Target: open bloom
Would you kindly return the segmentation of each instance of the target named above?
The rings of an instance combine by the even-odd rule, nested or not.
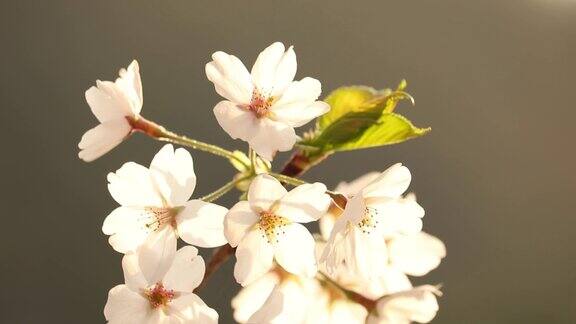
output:
[[[385,295],[407,290],[412,289],[412,284],[407,275],[397,268],[387,264],[383,264],[379,265],[378,275],[368,279],[355,273],[355,269],[353,269],[344,265],[337,267],[331,271],[327,271],[325,263],[319,262],[319,270],[325,275],[345,289],[355,292],[369,299],[377,299]],[[321,259],[326,243],[317,236],[316,239],[316,255],[318,260]]]
[[[318,323],[337,324],[363,324],[367,315],[367,311],[363,306],[348,300],[341,291],[329,285],[323,285],[316,278],[299,277],[286,272],[276,266],[274,269],[259,278],[248,286],[242,288],[238,294],[232,301],[232,306],[234,310],[234,319],[240,323],[272,323],[276,324],[285,323],[305,323],[314,324]]]
[[[137,254],[128,254],[124,256],[122,263],[125,280],[125,284],[119,285],[110,290],[104,312],[107,322],[113,324],[136,324],[147,323],[151,324],[188,323],[206,324],[218,322],[218,314],[204,303],[199,297],[192,292],[202,281],[205,269],[204,260],[198,255],[196,247],[186,246],[177,251],[172,264],[164,271],[145,274],[139,266]]]
[[[232,247],[237,247],[236,254],[237,262],[234,269],[234,275],[237,281],[244,286],[250,283],[270,270],[273,266],[274,260],[287,271],[294,274],[304,276],[313,276],[316,272],[316,265],[314,251],[314,239],[307,229],[299,223],[307,223],[316,220],[326,212],[331,200],[327,194],[325,185],[319,183],[299,185],[288,193],[278,180],[267,174],[263,174],[256,177],[251,184],[248,193],[248,201],[241,201],[232,207],[226,216],[224,225],[225,235]]]
[[[99,125],[87,131],[83,136],[78,146],[80,149],[79,158],[87,162],[93,161],[111,150],[119,144],[131,133],[132,129],[131,122],[138,119],[143,103],[141,78],[140,78],[138,61],[134,60],[126,69],[121,69],[119,73],[120,77],[114,82],[97,80],[96,85],[88,89],[85,93],[86,100],[93,113],[100,123]]]
[[[260,53],[250,73],[238,58],[223,52],[215,52],[212,56],[213,60],[206,65],[206,74],[209,80],[214,83],[215,89],[218,94],[227,99],[218,103],[213,110],[219,124],[232,138],[247,141],[252,148],[262,157],[271,160],[277,151],[289,151],[293,146],[298,138],[293,128],[302,126],[317,117],[327,112],[330,108],[326,103],[316,100],[321,92],[321,85],[319,81],[308,77],[298,81],[293,81],[297,70],[296,56],[291,46],[287,51],[281,42],[276,42]]]
[[[227,209],[217,205],[197,200],[188,200],[193,193],[196,183],[192,158],[187,150],[180,148],[175,151],[171,144],[167,144],[156,154],[148,168],[133,162],[126,163],[117,172],[108,174],[108,188],[112,196],[121,206],[116,209],[105,219],[102,230],[105,234],[110,235],[109,242],[115,250],[122,253],[135,252],[139,254],[140,266],[146,274],[148,269],[155,269],[158,263],[167,267],[176,250],[177,236],[190,244],[202,247],[215,247],[227,243],[223,231],[223,222]]]
[[[393,294],[380,299],[377,303],[375,312],[370,315],[366,323],[371,324],[409,324],[413,322],[424,323],[430,322],[436,315],[439,308],[436,296],[440,296],[441,292],[436,287],[428,285],[424,285],[405,291]]]
[[[422,227],[421,219],[424,215],[424,210],[415,201],[403,199],[402,195],[408,187],[411,180],[410,170],[400,164],[396,164],[388,169],[349,199],[343,214],[337,219],[321,259],[326,265],[329,272],[335,272],[337,268],[344,265],[352,269],[353,273],[369,280],[381,275],[386,269],[388,254],[385,239],[400,234],[411,234],[418,233]]]

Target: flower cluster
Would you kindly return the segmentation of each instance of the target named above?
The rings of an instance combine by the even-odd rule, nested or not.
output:
[[[122,263],[125,283],[111,289],[103,312],[108,323],[218,323],[218,313],[204,303],[195,292],[229,255],[235,253],[234,279],[243,287],[232,301],[235,321],[242,323],[427,323],[433,319],[438,309],[439,288],[429,285],[413,287],[408,276],[423,276],[438,266],[447,251],[440,240],[422,231],[423,209],[412,194],[405,194],[411,181],[410,171],[399,163],[380,173],[370,173],[350,183],[341,183],[331,192],[323,183],[309,183],[271,170],[271,162],[278,151],[291,151],[301,139],[294,130],[331,111],[330,105],[318,99],[321,92],[320,81],[308,77],[295,82],[296,56],[292,47],[287,48],[281,43],[274,43],[260,53],[250,72],[236,56],[217,51],[206,66],[206,74],[223,100],[215,105],[214,114],[219,124],[232,138],[246,141],[251,149],[246,155],[178,135],[140,116],[143,102],[139,64],[134,60],[115,82],[101,81],[86,91],[86,100],[100,124],[85,133],[79,144],[81,160],[93,161],[118,145],[132,133],[142,132],[157,140],[168,142],[153,158],[149,167],[129,161],[107,176],[109,193],[119,206],[105,218],[102,229],[113,249],[123,254]],[[185,148],[174,148],[173,144],[208,152],[228,159],[240,172],[232,181],[207,196],[191,199],[197,183],[192,156]],[[234,188],[243,192],[239,201],[229,209],[213,202]],[[220,248],[206,266],[197,248]],[[306,225],[318,221],[320,233],[312,234]],[[186,243],[179,250],[178,239]]]

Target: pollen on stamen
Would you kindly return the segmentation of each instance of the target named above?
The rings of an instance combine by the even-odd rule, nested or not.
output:
[[[165,224],[170,224],[174,225],[175,219],[175,213],[174,209],[170,208],[160,207],[146,207],[144,210],[144,225],[148,231],[155,231],[162,227]]]
[[[274,100],[273,96],[267,97],[263,95],[256,89],[254,89],[252,95],[250,103],[247,107],[247,109],[253,112],[258,118],[262,118],[268,115],[271,106]]]
[[[364,217],[357,224],[357,225],[361,230],[364,233],[369,234],[375,229],[378,224],[378,219],[377,221],[376,217],[378,214],[378,210],[374,208],[368,207],[366,207],[364,213]]]
[[[258,228],[262,231],[262,237],[266,239],[268,243],[279,242],[279,236],[285,233],[284,227],[290,224],[289,220],[281,216],[279,216],[271,212],[266,211],[260,214],[260,220],[258,224]]]
[[[165,289],[162,283],[157,283],[153,288],[147,289],[144,293],[148,299],[152,308],[157,308],[162,306],[166,306],[169,302],[173,300],[175,296],[175,292],[173,290],[169,290]]]

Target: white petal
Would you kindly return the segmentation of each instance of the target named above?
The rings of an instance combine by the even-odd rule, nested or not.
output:
[[[273,119],[280,121],[294,127],[299,127],[309,122],[313,119],[326,113],[330,110],[330,106],[326,103],[321,101],[316,101],[321,91],[320,81],[310,78],[305,78],[300,81],[296,81],[291,83],[283,94],[281,98],[272,105],[271,110]]]
[[[126,285],[132,290],[137,292],[147,288],[153,284],[148,282],[141,271],[139,266],[138,255],[134,253],[130,253],[125,255],[122,259],[122,266],[125,282]]]
[[[300,105],[296,103],[289,105],[284,106],[280,109],[273,109],[273,119],[294,127],[298,127],[302,126],[306,124],[315,118],[320,116],[326,113],[330,110],[330,106],[326,103],[321,101],[315,101],[310,104],[304,105]]]
[[[371,299],[377,299],[381,296],[407,290],[412,288],[412,284],[407,276],[399,270],[392,267],[386,266],[382,272],[376,277],[369,280],[356,280],[355,287],[351,289]]]
[[[79,158],[87,162],[90,162],[100,157],[111,150],[123,141],[130,133],[131,127],[125,119],[121,118],[107,121],[87,131],[82,137],[78,145],[81,150],[78,155]]]
[[[262,232],[255,228],[248,232],[239,244],[236,251],[236,255],[237,261],[234,270],[234,276],[237,282],[244,286],[248,285],[263,275],[271,269],[273,265],[274,249],[267,241]]]
[[[386,318],[393,318],[399,320],[404,320],[408,322],[413,321],[420,323],[428,323],[434,318],[438,310],[438,305],[436,295],[441,293],[434,286],[420,286],[408,291],[397,293],[381,299],[377,304],[377,309],[379,316]]]
[[[253,314],[260,309],[269,296],[275,286],[279,283],[280,279],[277,273],[273,271],[271,271],[261,277],[249,285],[240,290],[240,292],[232,299],[231,303],[234,310],[234,319],[240,323],[246,323]]]
[[[150,168],[153,176],[161,178],[168,186],[170,192],[163,194],[171,203],[172,206],[181,206],[190,198],[195,188],[196,182],[196,177],[194,171],[192,158],[189,152],[182,148],[174,149],[172,144],[166,144],[154,157],[151,163]]]
[[[406,167],[399,163],[398,163],[385,170],[382,174],[362,190],[364,197],[385,197],[398,198],[406,191],[410,183],[411,179],[410,171]]]
[[[107,178],[109,183],[108,188],[112,196],[120,205],[125,206],[145,207],[148,206],[162,207],[165,201],[158,191],[157,186],[152,179],[149,169],[133,162],[128,162],[114,173],[109,173]]]
[[[350,182],[341,182],[336,186],[335,191],[340,193],[346,196],[350,197],[355,195],[365,187],[379,177],[381,173],[373,171],[375,172],[370,172],[361,176],[354,180]]]
[[[215,52],[212,56],[213,61],[205,65],[205,71],[208,79],[213,82],[217,93],[223,97],[237,104],[249,104],[252,96],[253,88],[251,77],[246,68],[238,58],[232,55],[227,54],[223,52]]]
[[[162,280],[162,282],[167,289],[173,290],[179,292],[184,292],[188,293],[193,291],[199,285],[203,278],[205,270],[205,263],[201,256],[198,255],[198,250],[193,246],[185,246],[178,250],[175,255],[173,262],[168,271]]]
[[[319,260],[323,267],[325,267],[329,274],[334,275],[341,266],[346,256],[347,248],[346,250],[347,230],[347,222],[344,218],[340,217],[336,222]]]
[[[297,223],[293,223],[283,228],[284,233],[278,236],[278,241],[274,247],[274,251],[275,259],[282,268],[289,272],[299,276],[311,277],[315,275],[317,270],[315,256],[315,242],[311,234],[303,225]]]
[[[147,221],[150,222],[152,221],[141,208],[123,207],[118,207],[113,212],[108,215],[104,221],[102,229],[104,234],[111,235],[109,242],[112,247],[118,252],[123,253],[133,252],[137,250],[140,245],[144,242],[150,231],[145,225]]]
[[[110,323],[121,324],[119,323],[135,324],[146,323],[147,319],[150,315],[151,306],[148,300],[138,293],[131,290],[125,285],[118,285],[109,291],[107,302],[104,308],[104,313],[106,320]]]
[[[365,319],[368,314],[367,310],[359,304],[351,302],[341,299],[337,299],[330,304],[331,313],[330,324],[365,324]]]
[[[175,315],[173,323],[206,324],[218,324],[218,315],[216,311],[205,304],[197,295],[191,293],[189,294],[185,294],[173,300],[170,304],[169,312]]]
[[[347,243],[346,248],[347,249],[345,262],[356,271],[357,274],[361,277],[370,280],[376,277],[384,272],[387,261],[387,249],[384,239],[376,233],[364,233],[358,228],[355,225],[352,230],[348,233],[346,243]]]
[[[149,283],[155,283],[159,282],[169,269],[173,261],[177,247],[177,239],[176,234],[172,226],[167,225],[162,228],[151,233],[141,247],[137,251],[140,268],[144,276]]]
[[[224,218],[229,209],[215,204],[209,203],[199,200],[191,200],[186,203],[184,210],[180,211],[176,217],[178,234],[186,243],[201,247],[210,248],[220,246],[228,243],[224,234]]]
[[[276,214],[295,222],[302,223],[312,222],[317,220],[327,212],[331,202],[331,198],[326,193],[327,188],[324,184],[318,183],[314,183],[312,184],[303,184],[293,189],[280,199],[276,210]]]
[[[388,245],[390,257],[390,263],[404,272],[410,275],[417,276],[422,276],[434,269],[440,264],[441,259],[446,256],[446,249],[444,244],[437,237],[421,232],[414,235],[398,236],[390,241]]]
[[[335,215],[331,213],[328,213],[323,216],[320,219],[318,225],[319,223],[319,229],[323,240],[327,242],[330,237],[331,233],[334,227],[336,220],[336,219]]]
[[[214,114],[220,126],[234,139],[239,139],[247,141],[255,135],[255,129],[258,124],[258,119],[253,113],[245,109],[239,107],[235,104],[229,101],[221,101],[214,107]]]
[[[228,212],[224,221],[224,233],[227,240],[232,247],[236,247],[249,230],[259,221],[259,215],[254,212],[247,201],[240,201],[233,206]]]
[[[376,201],[372,198],[367,200],[368,206],[376,209],[378,214],[374,218],[378,220],[377,231],[386,238],[392,237],[398,234],[415,234],[421,231],[422,227],[422,221],[421,219],[424,215],[424,210],[419,204],[412,200],[400,199],[381,198]]]
[[[292,127],[286,124],[282,123],[266,118],[259,118],[254,130],[252,130],[254,133],[252,138],[248,139],[248,143],[257,154],[271,162],[278,151],[287,151],[291,150],[296,142],[299,138]]]
[[[111,97],[110,94],[103,89],[96,86],[91,86],[85,93],[85,98],[93,113],[98,120],[98,121],[102,123],[113,120],[122,119],[126,116],[132,116],[131,112],[127,103],[123,101],[124,97],[119,98]],[[97,83],[100,86],[104,83]]]
[[[301,283],[294,280],[285,280],[282,284],[277,286],[272,292],[264,304],[248,321],[248,323],[267,323],[282,324],[303,323],[305,316],[312,301],[311,298],[313,296],[303,289]]]
[[[268,211],[273,204],[287,194],[287,191],[277,179],[267,174],[261,174],[254,178],[249,188],[248,195],[248,201],[252,209],[257,212]]]
[[[277,42],[271,45],[262,51],[257,58],[251,70],[252,79],[257,88],[266,93],[270,93],[275,96],[282,92],[287,85],[292,81],[296,73],[297,65],[296,56],[291,45],[286,52],[283,43]]]
[[[143,103],[143,99],[141,79],[139,71],[139,65],[137,61],[133,60],[127,69],[121,69],[119,73],[120,77],[115,82],[118,87],[125,93],[131,104],[131,110],[134,115],[138,115],[140,113]]]

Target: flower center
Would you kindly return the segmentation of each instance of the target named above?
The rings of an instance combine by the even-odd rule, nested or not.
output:
[[[267,97],[262,94],[256,89],[254,89],[252,95],[251,101],[247,108],[247,109],[251,111],[255,114],[257,118],[262,118],[267,116],[270,108],[274,100],[274,96]]]
[[[365,207],[364,216],[356,225],[361,229],[363,233],[365,233],[369,234],[375,229],[378,224],[378,220],[375,218],[378,214],[378,213],[377,209],[370,207]]]
[[[144,211],[146,218],[144,225],[148,230],[153,231],[160,229],[163,225],[168,224],[175,226],[175,217],[178,212],[178,208],[154,207],[145,207]]]
[[[153,288],[147,289],[144,293],[148,299],[152,308],[157,308],[162,306],[166,306],[169,302],[173,300],[175,296],[175,292],[173,290],[169,290],[165,289],[162,283],[157,283]]]
[[[268,243],[279,242],[278,237],[280,235],[285,234],[284,227],[289,224],[291,224],[289,220],[281,216],[280,216],[268,211],[260,213],[260,220],[258,226],[263,233],[262,235],[266,237]]]

